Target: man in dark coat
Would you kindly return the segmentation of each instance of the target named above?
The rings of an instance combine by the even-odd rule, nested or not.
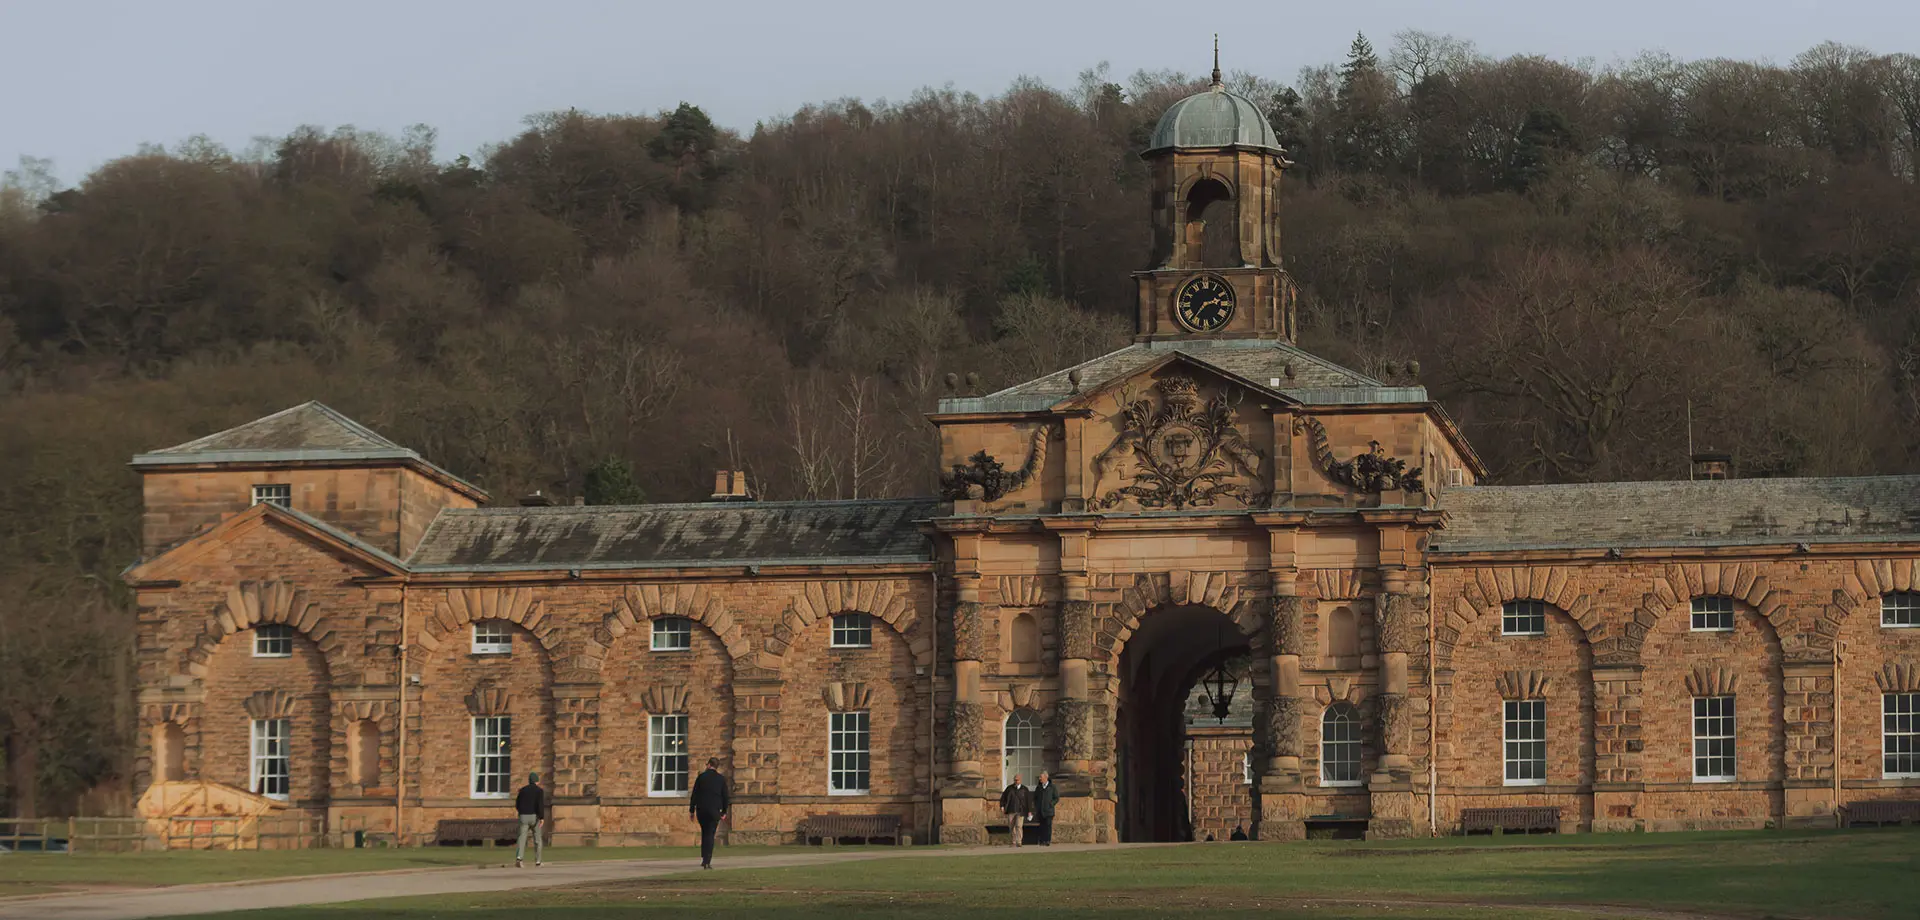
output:
[[[543,864],[543,823],[548,817],[549,803],[545,790],[538,785],[539,778],[537,773],[530,773],[528,783],[518,791],[515,800],[516,812],[519,819],[519,826],[516,850],[516,868],[522,868],[529,833],[533,836],[536,858],[536,868]]]
[[[1050,773],[1042,772],[1039,777],[1039,783],[1033,791],[1033,808],[1038,820],[1039,828],[1038,836],[1040,845],[1051,846],[1052,828],[1059,796],[1057,790],[1050,781]]]
[[[1000,805],[1008,821],[1011,830],[1013,846],[1018,847],[1023,845],[1024,828],[1033,811],[1033,800],[1031,791],[1021,783],[1022,776],[1015,774],[1010,785],[1004,789],[1000,799]]]
[[[701,868],[710,870],[717,827],[726,816],[730,806],[730,797],[726,780],[717,772],[718,758],[709,758],[706,769],[697,777],[692,787],[690,797],[690,816],[697,820],[701,829]]]

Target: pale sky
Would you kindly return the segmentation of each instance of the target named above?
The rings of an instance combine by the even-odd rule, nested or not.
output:
[[[1139,69],[1208,70],[1211,32],[1220,30],[1224,66],[1291,81],[1303,65],[1337,62],[1356,31],[1364,31],[1383,54],[1394,32],[1411,28],[1468,38],[1489,55],[1532,53],[1607,63],[1658,48],[1682,58],[1729,57],[1783,61],[1826,39],[1882,52],[1920,52],[1920,4],[1906,0],[1533,0],[1218,3],[1219,17],[1204,0],[1024,0],[890,0],[673,0],[669,2],[329,0],[325,2],[0,0],[0,169],[11,169],[22,154],[50,158],[66,183],[145,142],[168,144],[202,133],[239,151],[258,135],[282,135],[303,124],[397,132],[415,122],[437,127],[442,160],[512,137],[528,114],[571,107],[596,112],[653,112],[685,100],[703,106],[720,124],[743,131],[809,103],[839,98],[902,99],[924,85],[995,95],[1021,74],[1070,88],[1081,70],[1107,60],[1119,78]]]

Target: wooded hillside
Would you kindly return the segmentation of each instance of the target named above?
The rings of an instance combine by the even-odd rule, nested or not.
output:
[[[116,576],[137,554],[139,494],[127,457],[317,398],[511,501],[533,489],[600,502],[704,498],[719,467],[748,469],[768,499],[930,493],[937,464],[927,412],[951,375],[983,391],[1117,347],[1131,331],[1132,271],[1147,267],[1145,171],[1137,157],[1161,109],[1205,82],[1169,71],[1115,79],[1102,66],[1066,89],[1022,81],[994,97],[931,89],[899,102],[830,101],[738,134],[715,126],[693,101],[650,115],[543,114],[477,159],[440,160],[425,126],[397,137],[306,127],[242,153],[197,140],[133,153],[62,189],[29,160],[0,186],[0,721],[14,810],[70,811],[84,790],[123,775],[131,721],[129,607]],[[1784,65],[1646,57],[1608,68],[1523,56],[1492,60],[1455,38],[1403,32],[1380,54],[1358,39],[1342,63],[1304,69],[1291,82],[1236,73],[1229,84],[1264,107],[1297,163],[1283,206],[1290,266],[1301,286],[1305,347],[1370,372],[1420,365],[1420,378],[1457,416],[1501,483],[1684,476],[1689,402],[1698,444],[1734,451],[1745,474],[1843,475],[1920,470],[1920,58],[1822,44]]]

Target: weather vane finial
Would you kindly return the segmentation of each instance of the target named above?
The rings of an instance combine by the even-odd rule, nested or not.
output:
[[[1214,63],[1211,82],[1214,87],[1219,87],[1223,86],[1222,76],[1219,64],[1219,47],[1218,34],[1214,33]]]

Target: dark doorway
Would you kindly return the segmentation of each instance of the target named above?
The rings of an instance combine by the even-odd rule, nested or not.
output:
[[[1209,607],[1178,605],[1149,612],[1127,642],[1120,658],[1120,696],[1116,717],[1118,806],[1116,820],[1122,842],[1184,841],[1191,839],[1187,795],[1187,731],[1189,703],[1195,697],[1196,686],[1216,665],[1244,658],[1250,653],[1249,643],[1230,617]],[[1235,691],[1236,709],[1249,712],[1253,691],[1248,675],[1241,673]]]
[[[1237,208],[1230,192],[1224,184],[1212,179],[1202,179],[1190,189],[1187,201],[1187,241],[1190,259],[1196,260],[1201,267],[1215,268],[1236,267],[1244,264],[1239,251]]]

